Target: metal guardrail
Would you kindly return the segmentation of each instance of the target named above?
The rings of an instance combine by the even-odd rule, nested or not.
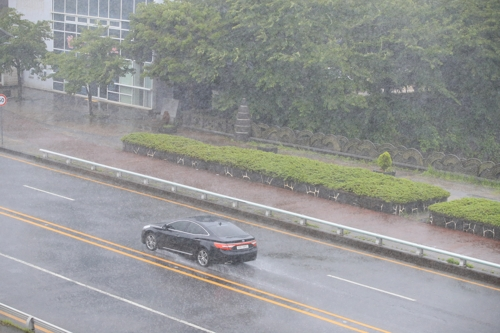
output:
[[[0,317],[6,317],[10,319],[14,318],[20,321],[25,323],[24,327],[34,332],[41,331],[45,332],[60,333],[70,333],[72,332],[63,329],[40,319],[8,306],[4,304],[0,303]]]
[[[242,210],[246,206],[252,211],[268,216],[279,214],[299,221],[301,225],[308,225],[310,221],[321,225],[335,228],[336,234],[340,236],[344,236],[350,233],[354,233],[361,236],[362,240],[374,241],[377,246],[384,246],[385,241],[399,245],[397,249],[401,251],[400,245],[411,249],[410,252],[417,256],[425,256],[426,252],[453,258],[459,261],[458,265],[464,267],[468,267],[469,263],[473,263],[500,270],[500,264],[490,262],[439,249],[378,234],[330,222],[304,215],[283,210],[239,199],[192,187],[129,171],[104,165],[43,149],[39,149],[43,154],[43,158],[47,159],[51,156],[55,156],[64,159],[66,164],[81,164],[92,171],[98,171],[110,173],[119,178],[129,177],[131,181],[138,180],[143,184],[152,186],[156,185],[165,191],[176,192],[185,191],[198,196],[202,200],[221,200],[229,203],[231,207]]]

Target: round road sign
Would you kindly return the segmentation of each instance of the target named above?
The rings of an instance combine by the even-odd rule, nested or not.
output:
[[[1,94],[0,95],[0,106],[4,106],[7,102],[7,97],[5,95]]]

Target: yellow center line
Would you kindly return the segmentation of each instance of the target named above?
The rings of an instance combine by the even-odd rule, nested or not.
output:
[[[356,332],[367,332],[362,330],[352,327],[331,319],[303,310],[291,306],[286,304],[245,291],[199,276],[175,268],[162,265],[162,264],[127,253],[68,233],[63,231],[57,230],[51,227],[34,222],[18,216],[3,212],[0,212],[0,214],[62,235],[81,241],[88,244],[96,246],[127,257],[165,269],[169,270],[182,275],[220,287],[248,296],[297,312],[337,325]],[[212,275],[166,260],[160,260],[162,261],[176,265],[207,276],[214,277],[222,281],[226,282],[258,292],[264,295],[272,296],[282,300],[333,316],[367,328],[382,332],[389,333],[387,331],[340,316],[290,300],[273,295],[257,289]],[[46,221],[34,218],[35,220],[66,229],[71,230],[71,229]],[[138,253],[145,254],[139,251],[115,244],[117,246]],[[98,239],[99,238],[80,232],[75,232],[90,238]],[[110,244],[114,243],[99,239],[99,240]],[[3,208],[1,208],[12,212],[14,211]],[[158,257],[150,256],[156,259]],[[29,215],[22,214],[18,214],[27,216]]]
[[[255,288],[230,280],[187,266],[165,259],[157,257],[151,254],[147,253],[131,248],[85,233],[60,225],[41,219],[19,212],[0,206],[0,209],[46,224],[92,239],[135,253],[174,265],[193,272],[204,275],[208,277],[216,279],[223,282],[228,283],[275,298],[322,313],[363,326],[376,330],[378,329],[342,316],[320,309],[295,301]],[[0,212],[0,214],[16,218],[15,216]]]

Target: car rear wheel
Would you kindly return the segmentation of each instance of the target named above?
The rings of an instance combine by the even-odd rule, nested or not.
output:
[[[197,254],[197,261],[200,266],[206,267],[210,264],[210,260],[208,251],[204,248],[200,248]]]
[[[145,243],[147,248],[151,251],[155,251],[157,248],[157,241],[156,237],[153,233],[148,233],[146,236],[146,238]]]

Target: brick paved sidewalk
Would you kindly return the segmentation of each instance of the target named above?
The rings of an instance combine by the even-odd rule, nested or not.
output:
[[[221,176],[159,160],[128,153],[122,151],[121,137],[133,131],[152,131],[158,124],[144,111],[127,109],[118,111],[113,110],[97,111],[97,117],[90,122],[84,103],[66,96],[26,89],[27,100],[22,103],[10,101],[2,108],[3,132],[3,148],[33,155],[41,155],[38,149],[44,149],[151,176],[266,205],[412,242],[433,247],[500,264],[500,242],[464,233],[440,228],[411,219],[379,213],[296,193],[289,190],[276,188],[261,184],[247,183],[242,180]],[[459,184],[437,180],[432,181],[452,192],[452,199],[464,196],[481,196],[499,201],[500,196],[497,192],[470,185]],[[180,134],[214,142],[224,140],[216,136],[185,131]],[[405,177],[421,181],[422,177],[417,174],[408,173]]]

